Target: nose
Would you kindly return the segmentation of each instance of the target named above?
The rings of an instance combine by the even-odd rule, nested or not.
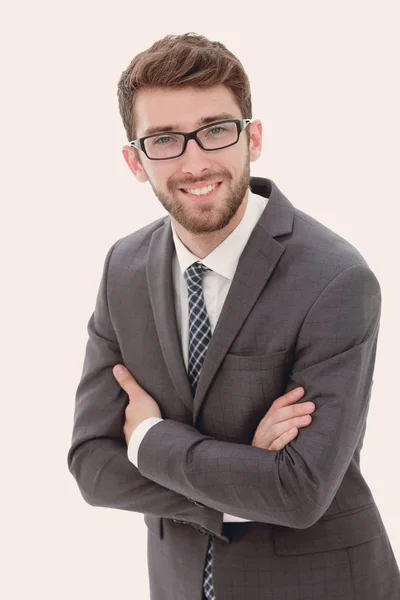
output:
[[[186,173],[190,173],[194,175],[199,175],[204,170],[210,168],[211,160],[210,153],[204,150],[197,144],[196,140],[192,139],[188,141],[184,154],[181,156],[182,164],[182,172]]]

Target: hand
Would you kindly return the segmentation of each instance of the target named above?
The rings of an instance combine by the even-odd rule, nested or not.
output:
[[[162,418],[161,412],[157,403],[136,381],[127,368],[119,364],[114,366],[113,370],[113,374],[122,388],[125,390],[129,397],[129,403],[125,410],[125,423],[123,428],[127,446],[134,431],[139,424],[146,419],[153,416]]]
[[[312,402],[308,402],[292,405],[304,395],[304,388],[300,387],[289,392],[275,400],[266,414],[260,422],[253,437],[251,445],[263,449],[277,451],[283,448],[298,435],[298,427],[307,427],[312,421],[311,413],[315,410],[315,404]]]

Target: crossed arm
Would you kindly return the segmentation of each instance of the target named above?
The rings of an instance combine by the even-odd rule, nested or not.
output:
[[[366,265],[355,265],[340,273],[324,290],[310,309],[299,331],[295,361],[285,392],[301,385],[306,389],[302,401],[312,400],[316,407],[312,423],[281,451],[269,451],[241,444],[223,442],[201,434],[192,426],[167,419],[153,426],[139,447],[138,469],[128,460],[125,440],[122,432],[127,398],[112,374],[113,365],[123,362],[109,316],[106,297],[106,272],[112,247],[108,254],[95,308],[88,325],[89,334],[82,376],[77,391],[73,437],[67,464],[88,504],[146,513],[193,522],[217,534],[221,533],[223,512],[247,519],[299,528],[308,527],[318,520],[329,506],[344,476],[356,448],[367,418],[378,335],[381,304],[379,282]],[[189,498],[205,505],[199,508]]]

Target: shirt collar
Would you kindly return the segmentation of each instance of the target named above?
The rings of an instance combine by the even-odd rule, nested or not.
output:
[[[240,222],[234,230],[210,253],[205,258],[201,259],[191,252],[182,242],[175,231],[171,219],[171,226],[176,253],[180,270],[182,275],[189,266],[198,261],[219,274],[231,280],[233,279],[240,256],[247,243],[249,238],[267,203],[268,199],[253,193],[249,187],[248,194],[248,200],[244,214]]]

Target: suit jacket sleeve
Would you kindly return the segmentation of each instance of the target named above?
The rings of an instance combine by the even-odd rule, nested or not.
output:
[[[128,396],[115,379],[112,369],[117,363],[124,363],[109,314],[107,299],[107,274],[109,262],[116,243],[110,249],[107,254],[94,312],[88,321],[88,339],[81,378],[76,392],[74,422],[71,445],[68,454],[67,461],[69,470],[76,480],[83,498],[91,505],[126,510],[182,520],[197,524],[219,535],[222,531],[223,521],[223,514],[216,509],[196,505],[194,501],[147,478],[128,459],[126,442],[123,430],[125,419],[125,409],[128,403]]]
[[[144,438],[139,449],[138,466],[140,473],[163,486],[203,503],[210,507],[248,519],[296,528],[306,528],[315,523],[329,507],[340,485],[354,453],[365,425],[369,406],[378,335],[381,305],[380,286],[373,272],[363,263],[346,268],[328,284],[310,308],[299,330],[293,367],[284,393],[302,385],[306,391],[300,402],[313,401],[316,407],[309,427],[299,429],[298,436],[280,451],[268,451],[247,445],[224,442],[202,434],[192,426],[167,419],[154,425]]]

